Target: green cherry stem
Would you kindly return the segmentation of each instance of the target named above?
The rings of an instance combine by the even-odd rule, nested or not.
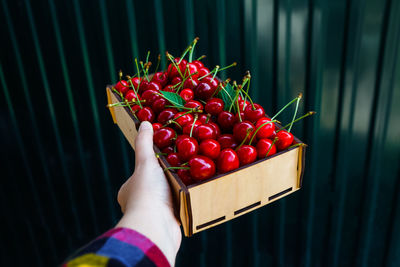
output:
[[[276,120],[271,120],[271,121],[264,123],[257,128],[252,137],[250,140],[249,144],[250,146],[253,140],[256,136],[259,130],[266,125],[272,123],[276,122]]]
[[[190,167],[168,167],[164,169],[164,171],[178,169],[185,169],[190,170]]]
[[[275,144],[278,139],[279,138],[275,137],[270,147],[267,152],[265,157],[267,157],[274,144]]]
[[[192,133],[193,133],[194,126],[198,118],[198,116],[196,113],[194,119],[190,132],[190,135],[188,136],[192,137]]]
[[[242,123],[242,119],[241,115],[239,102],[238,98],[236,99],[237,109],[240,123],[241,121]]]
[[[144,73],[144,77],[146,78],[149,83],[150,81],[150,79],[148,77],[148,73],[147,75],[146,68],[144,66],[143,61],[140,61],[140,64],[142,68]]]
[[[200,57],[196,59],[198,61],[203,60],[201,59],[206,58],[206,55],[204,55],[200,56]]]
[[[302,96],[301,92],[297,98],[296,106],[294,114],[290,125],[288,131],[289,132],[291,131],[293,124],[294,121],[297,115],[299,104],[300,101],[302,97]]]
[[[161,55],[159,54],[157,58],[157,63],[156,68],[154,72],[155,73],[157,73],[158,69],[160,65],[161,59]]]
[[[147,53],[145,64],[146,62],[146,65],[149,61],[147,60],[149,60],[150,52],[149,50]]]
[[[252,131],[251,129],[247,129],[247,132],[245,137],[241,143],[235,150],[236,151],[245,144],[245,142]]]
[[[230,113],[231,111],[231,110],[235,103],[238,98],[240,89],[237,85],[236,81],[233,81],[233,87],[238,89],[236,89],[236,93],[234,99],[233,99],[231,104],[228,110]],[[239,115],[240,117],[240,114]]]
[[[140,71],[137,58],[135,58],[135,62],[137,70],[137,75],[140,81],[141,76],[140,75],[140,73],[142,71]]]
[[[284,126],[280,129],[276,132],[278,132],[285,129],[291,125],[307,117],[313,115],[317,113],[314,111],[309,111],[309,112],[293,121],[293,123],[292,122]]]
[[[122,79],[122,75],[123,76],[122,70],[120,70],[119,73],[119,81],[123,80]]]
[[[301,146],[305,146],[305,144],[303,143],[299,143],[295,144],[291,146],[289,146],[286,150],[294,148]]]
[[[174,57],[170,54],[167,52],[166,51],[166,55],[171,62],[177,70],[183,80],[184,77],[181,72],[180,69],[176,63]]]
[[[242,91],[245,95],[247,100],[247,97],[249,99],[251,104],[254,110],[255,108],[254,104],[251,98],[248,93],[249,92],[247,92],[242,89]],[[250,81],[249,80],[248,87],[250,85]]]
[[[271,119],[274,119],[282,112],[288,107],[296,101],[297,101],[300,96],[301,99],[301,94],[299,94],[299,95],[288,103],[275,114]]]
[[[212,79],[213,81],[215,77],[216,76],[220,67],[218,64],[215,69],[216,69]]]
[[[189,55],[189,63],[193,62],[192,61],[194,49],[199,39],[199,37],[197,37],[193,40],[192,44],[192,48]]]
[[[137,93],[136,89],[135,89],[131,79],[129,81],[131,85],[136,96],[136,99],[139,99],[139,97]],[[141,109],[143,108],[143,107],[140,102],[140,100],[138,103]],[[139,81],[139,85],[140,87],[140,83]]]
[[[189,46],[188,46],[180,58],[179,63],[178,61],[178,66],[180,64],[183,59],[190,50],[192,50],[193,47],[191,45]]]

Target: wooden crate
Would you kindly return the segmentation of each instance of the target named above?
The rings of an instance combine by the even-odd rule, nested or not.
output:
[[[299,190],[302,184],[304,168],[306,145],[282,151],[268,158],[263,159],[230,172],[216,176],[208,180],[187,187],[174,172],[167,171],[166,174],[172,190],[176,215],[180,220],[183,227],[185,236],[189,236],[230,220],[268,204]],[[131,145],[135,150],[135,139],[139,123],[130,112],[128,107],[111,107],[110,111],[114,121],[119,127]],[[108,85],[107,90],[108,104],[121,102],[121,98]],[[163,168],[170,166],[164,157],[160,157],[159,161]],[[154,145],[154,152],[159,153],[159,149]],[[295,136],[295,143],[302,143]]]

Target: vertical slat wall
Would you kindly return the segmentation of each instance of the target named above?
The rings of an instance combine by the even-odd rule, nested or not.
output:
[[[2,37],[0,55],[0,111],[2,176],[0,190],[1,227],[0,266],[54,266],[79,247],[112,226],[121,215],[116,200],[117,189],[133,170],[134,156],[128,144],[112,121],[106,108],[105,85],[116,81],[119,68],[131,74],[135,55],[144,57],[147,51],[177,54],[196,36],[201,37],[195,56],[207,54],[205,61],[210,67],[238,62],[240,66],[223,74],[239,81],[247,69],[253,74],[251,95],[271,114],[301,91],[305,95],[300,111],[316,110],[318,115],[295,126],[295,134],[309,144],[303,189],[284,199],[235,220],[183,240],[176,266],[400,266],[400,21],[400,2],[395,0],[274,0],[136,1],[132,0],[110,1],[0,0],[0,32]],[[289,121],[290,115],[279,117],[284,122]]]

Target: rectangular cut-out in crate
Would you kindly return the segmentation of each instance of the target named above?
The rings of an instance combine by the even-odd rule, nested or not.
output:
[[[261,207],[290,194],[301,188],[304,169],[306,145],[302,145],[278,153],[268,158],[260,160],[230,172],[216,176],[206,181],[188,186],[184,185],[175,173],[167,171],[166,174],[172,189],[176,215],[181,221],[185,236],[189,236],[227,221]],[[139,123],[130,112],[128,107],[110,107],[110,111],[114,121],[118,125],[130,144],[135,150],[135,139]],[[120,102],[121,98],[117,93],[113,92],[111,86],[107,86],[108,104]],[[163,156],[158,159],[163,168],[170,166]],[[299,139],[295,138],[295,143],[302,143]],[[154,146],[155,152],[160,152],[158,148]]]

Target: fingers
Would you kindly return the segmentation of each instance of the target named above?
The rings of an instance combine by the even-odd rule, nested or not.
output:
[[[153,146],[153,128],[150,122],[146,121],[143,121],[140,125],[137,137],[136,138],[136,149],[135,153],[136,165],[137,166],[146,162],[151,163],[156,163],[157,161],[154,153]]]

